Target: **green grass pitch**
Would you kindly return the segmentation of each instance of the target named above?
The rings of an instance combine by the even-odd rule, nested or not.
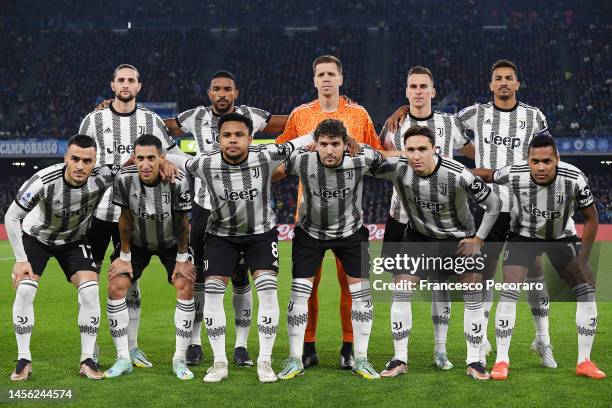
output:
[[[288,382],[282,381],[272,384],[259,384],[254,368],[238,369],[230,365],[230,379],[218,384],[204,384],[202,378],[211,361],[211,352],[204,334],[205,361],[193,370],[197,378],[186,382],[178,381],[172,373],[171,360],[174,348],[173,316],[175,301],[174,288],[168,285],[160,263],[155,259],[141,280],[142,312],[139,345],[150,357],[154,365],[153,369],[136,369],[133,373],[116,379],[94,382],[78,376],[80,349],[75,288],[66,282],[56,262],[51,260],[41,281],[35,302],[36,324],[32,338],[33,376],[28,382],[16,384],[8,380],[17,354],[11,316],[14,291],[11,286],[12,253],[8,242],[0,242],[0,268],[3,277],[0,281],[0,404],[9,402],[8,391],[18,389],[72,389],[73,399],[68,405],[95,407],[128,406],[132,407],[259,406],[350,406],[355,407],[422,406],[451,407],[476,406],[523,407],[565,406],[612,407],[612,384],[610,379],[598,381],[575,377],[574,371],[576,361],[575,305],[571,303],[552,303],[550,320],[551,335],[559,368],[553,370],[540,368],[539,358],[528,350],[535,331],[525,302],[519,304],[516,328],[511,349],[512,362],[509,380],[502,382],[478,382],[466,376],[464,371],[465,345],[462,332],[462,304],[454,303],[449,333],[448,352],[456,367],[448,372],[438,372],[432,366],[433,334],[429,303],[416,301],[413,307],[413,329],[410,341],[408,374],[397,378],[369,382],[337,369],[341,334],[338,310],[339,293],[333,258],[328,252],[320,293],[321,308],[318,335],[319,366],[308,370],[304,376]],[[280,330],[274,351],[274,367],[277,372],[288,353],[286,310],[290,289],[291,244],[283,241],[280,245],[281,269],[279,280]],[[389,324],[389,304],[378,300],[375,304],[375,317],[368,357],[380,371],[393,353]],[[600,302],[598,332],[591,357],[605,371],[612,375],[612,308],[610,302]],[[98,340],[101,350],[101,367],[106,369],[113,363],[115,355],[105,315],[106,279],[103,273],[101,288],[102,318]],[[234,333],[230,290],[225,298],[228,321],[227,350],[230,359],[233,348]],[[249,341],[250,355],[256,359],[258,347],[257,331],[252,329]],[[30,401],[18,405],[39,406],[56,406],[57,402],[41,402],[34,404]],[[599,261],[607,269],[612,263],[612,256]],[[489,338],[494,342],[494,327],[489,326]]]

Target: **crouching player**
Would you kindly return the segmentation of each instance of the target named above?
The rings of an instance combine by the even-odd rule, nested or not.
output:
[[[128,331],[129,315],[126,303],[126,294],[132,284],[138,281],[153,255],[157,255],[168,273],[168,281],[176,287],[177,299],[174,319],[176,328],[176,346],[173,361],[173,371],[180,380],[188,380],[194,376],[185,363],[185,354],[191,338],[195,313],[195,305],[193,297],[193,287],[195,280],[195,270],[188,254],[189,223],[188,212],[191,208],[188,177],[180,171],[174,183],[161,182],[159,168],[165,157],[160,140],[152,135],[146,134],[136,139],[134,147],[134,165],[123,168],[116,178],[114,185],[114,204],[121,207],[119,226],[121,244],[111,256],[112,263],[108,273],[108,291],[107,314],[111,335],[117,351],[117,359],[113,366],[103,374],[107,377],[116,377],[133,370],[128,344]]]
[[[438,259],[453,259],[459,264],[459,256],[468,265],[466,258],[472,258],[477,255],[484,239],[494,224],[501,208],[499,197],[481,180],[475,177],[459,162],[441,157],[435,153],[435,137],[429,127],[414,125],[403,134],[406,158],[390,158],[380,165],[376,175],[393,182],[408,216],[409,220],[403,239],[403,249],[411,258]],[[412,326],[411,303],[415,286],[422,279],[430,277],[435,281],[444,280],[461,270],[443,269],[433,261],[433,266],[408,271],[399,267],[393,269],[395,288],[392,294],[391,315],[391,325],[395,354],[380,376],[393,377],[406,372],[408,359],[408,341]],[[487,380],[489,376],[479,357],[479,348],[483,340],[484,315],[481,290],[482,270],[476,267],[476,262],[471,263],[475,266],[467,269],[458,275],[460,284],[467,289],[462,292],[465,304],[464,319],[464,334],[467,345],[467,374],[478,380]],[[485,206],[486,212],[481,225],[476,232],[473,218],[469,210],[468,195],[472,196],[478,203]],[[382,251],[384,257],[394,257],[399,252],[386,249]]]
[[[504,380],[508,377],[509,349],[516,318],[516,305],[520,292],[516,289],[525,279],[528,267],[536,257],[546,253],[553,266],[564,280],[569,284],[577,298],[576,321],[578,336],[578,354],[576,375],[602,380],[606,375],[589,359],[597,324],[597,308],[595,300],[595,282],[588,260],[598,227],[598,217],[593,198],[584,175],[579,169],[560,160],[554,139],[549,134],[533,137],[529,145],[528,162],[505,167],[498,170],[476,169],[475,173],[483,176],[485,180],[508,186],[510,191],[511,227],[503,267],[504,283],[518,283],[501,292],[496,314],[497,359],[491,373],[493,379]],[[576,205],[585,220],[582,240],[578,238],[572,216]]]
[[[13,307],[13,321],[18,351],[17,367],[10,377],[14,381],[26,381],[32,372],[30,345],[30,340],[34,324],[34,310],[33,305],[40,279],[50,258],[55,257],[69,282],[76,286],[78,297],[78,325],[81,337],[80,374],[95,380],[104,378],[93,358],[100,319],[99,288],[99,273],[94,262],[86,235],[93,213],[107,189],[112,185],[114,176],[109,167],[96,167],[96,142],[91,137],[84,135],[75,135],[68,140],[64,163],[53,165],[39,171],[23,184],[5,216],[6,229],[16,260],[13,269],[13,284],[16,288],[16,295]]]

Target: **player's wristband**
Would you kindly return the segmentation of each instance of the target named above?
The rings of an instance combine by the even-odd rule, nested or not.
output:
[[[178,262],[187,262],[189,259],[189,254],[187,253],[177,253],[176,260]]]
[[[120,254],[119,258],[123,261],[127,262],[131,262],[131,252],[126,253],[126,252],[121,251]]]

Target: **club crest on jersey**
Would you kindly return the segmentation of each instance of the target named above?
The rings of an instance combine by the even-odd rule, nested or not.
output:
[[[445,183],[440,183],[442,184],[438,184],[438,192],[442,195],[446,196],[448,192],[448,185]]]
[[[519,129],[525,129],[526,125],[526,121],[524,120],[519,120]]]
[[[436,133],[438,136],[442,136],[443,132],[443,129],[439,127],[436,128]]]
[[[564,198],[565,198],[563,193],[557,193],[555,197],[555,202],[558,204],[562,204],[564,202]]]
[[[259,167],[255,167],[250,169],[253,177],[255,178],[259,178],[261,174],[260,169]]]
[[[168,204],[170,201],[170,193],[162,193],[162,200],[163,204]]]
[[[354,171],[352,170],[347,170],[346,172],[345,170],[345,175],[348,180],[352,180],[354,176]]]
[[[140,125],[138,126],[137,127],[138,134],[139,136],[144,134],[145,132],[145,126]]]

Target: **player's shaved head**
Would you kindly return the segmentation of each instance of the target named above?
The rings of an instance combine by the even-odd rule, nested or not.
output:
[[[318,125],[314,132],[313,137],[316,143],[321,136],[326,136],[331,138],[338,137],[342,139],[344,143],[347,143],[349,138],[348,132],[346,128],[342,122],[336,119],[325,119]]]
[[[337,57],[330,55],[324,55],[315,59],[312,66],[313,70],[313,74],[316,74],[316,69],[317,65],[325,63],[331,63],[335,64],[338,70],[339,74],[342,74],[342,66],[341,62]]]

